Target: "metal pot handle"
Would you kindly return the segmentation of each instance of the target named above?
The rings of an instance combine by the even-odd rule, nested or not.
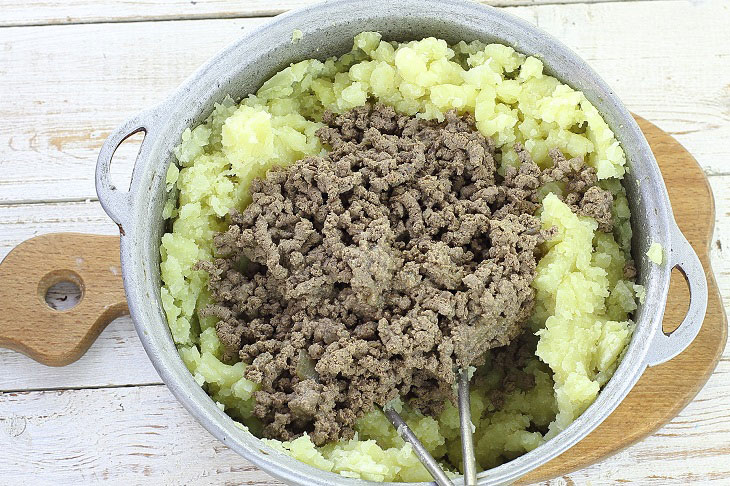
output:
[[[149,139],[148,132],[151,119],[151,112],[147,111],[139,114],[118,127],[106,140],[102,146],[97,161],[95,179],[96,191],[103,209],[120,228],[120,232],[124,235],[126,223],[130,213],[131,205],[131,192],[118,189],[112,184],[109,175],[112,158],[118,147],[129,137],[140,132],[144,132],[145,136],[140,147],[138,158],[144,153]]]
[[[678,268],[684,276],[689,288],[690,301],[687,313],[679,327],[669,334],[664,333],[660,326],[657,331],[650,346],[646,361],[648,366],[655,366],[663,363],[673,358],[686,349],[698,334],[704,320],[708,298],[708,288],[705,272],[697,255],[685,237],[676,225],[674,225],[671,245],[667,263],[671,269]]]

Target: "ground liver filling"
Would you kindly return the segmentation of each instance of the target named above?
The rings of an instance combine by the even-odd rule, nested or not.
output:
[[[218,317],[217,331],[229,362],[237,357],[247,363],[246,377],[261,384],[254,412],[264,423],[263,436],[287,441],[307,432],[316,445],[353,436],[355,421],[365,413],[399,396],[424,413],[435,415],[452,396],[457,368],[481,364],[486,350],[507,345],[521,334],[534,305],[533,281],[539,246],[552,232],[540,229],[538,187],[550,181],[565,183],[564,199],[575,211],[595,217],[602,231],[610,231],[612,195],[596,186],[595,171],[578,159],[566,160],[557,149],[550,153],[556,164],[543,172],[520,145],[516,147],[523,164],[500,177],[496,172],[494,143],[475,130],[472,117],[448,113],[443,124],[396,114],[392,108],[380,104],[360,107],[341,115],[325,114],[318,136],[332,150],[323,157],[306,157],[287,169],[271,171],[251,184],[252,203],[241,212],[232,211],[230,228],[215,237],[216,261],[198,264],[210,275],[209,286],[215,302],[200,313]]]

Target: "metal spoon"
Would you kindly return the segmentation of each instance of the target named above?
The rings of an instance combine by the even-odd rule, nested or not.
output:
[[[464,486],[477,486],[475,452],[474,454],[473,434],[470,407],[469,384],[469,372],[467,368],[459,372],[458,393],[458,398],[464,477]],[[390,405],[383,408],[383,412],[396,429],[398,433],[406,442],[410,443],[420,461],[433,477],[438,486],[453,486],[453,484],[438,463],[422,444],[398,413]]]
[[[432,455],[428,452],[420,441],[398,413],[390,406],[386,405],[383,409],[384,413],[396,429],[400,437],[412,446],[416,455],[424,466],[429,472],[439,486],[454,486],[452,482]]]
[[[469,373],[468,369],[462,369],[459,375],[458,392],[458,402],[460,418],[460,426],[464,476],[464,486],[477,486],[475,455],[473,440],[473,425],[471,419],[470,403],[469,384]]]

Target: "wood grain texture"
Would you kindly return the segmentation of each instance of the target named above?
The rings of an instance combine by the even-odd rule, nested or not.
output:
[[[25,241],[13,249],[0,263],[0,300],[4,307],[0,317],[0,346],[22,352],[40,363],[52,366],[62,366],[77,360],[89,347],[104,327],[116,318],[128,312],[122,282],[121,266],[119,260],[119,239],[115,236],[87,235],[74,233],[53,233],[35,237]],[[46,293],[51,286],[64,281],[73,282],[81,291],[81,299],[73,308],[65,310],[52,309],[46,302]]]
[[[242,30],[261,23],[262,19],[115,24],[98,24],[52,27],[0,28],[0,93],[14,93],[0,104],[0,115],[6,122],[0,125],[0,203],[21,203],[40,200],[45,202],[95,199],[94,174],[97,155],[103,142],[115,127],[137,112],[158,102],[208,57],[240,35]],[[111,168],[113,183],[129,175],[136,155],[136,146],[125,141],[115,153]]]
[[[32,477],[32,484],[45,486],[94,484],[157,485],[229,484],[268,485],[277,483],[207,433],[179,404],[165,386],[157,386],[92,390],[78,390],[8,393],[0,395],[0,471],[3,475],[3,484],[12,486],[24,484]]]
[[[33,477],[33,485],[111,484],[149,486],[170,485],[281,485],[216,440],[195,421],[176,400],[164,385],[155,386],[11,393],[0,394],[0,469],[4,484],[11,486],[26,485],[28,478]],[[730,364],[723,362],[715,375],[697,398],[677,418],[644,441],[596,465],[541,484],[553,486],[634,484],[644,486],[670,486],[711,484],[724,485],[730,481],[730,461],[725,459],[730,450],[730,408],[717,405],[726,402],[726,388],[722,384],[730,373]]]
[[[0,28],[0,93],[12,93],[0,105],[0,203],[96,199],[92,174],[102,140],[119,124],[141,110],[160,101],[208,58],[264,19],[245,19],[123,23],[11,28]],[[515,14],[558,37],[588,61],[611,86],[630,109],[650,119],[685,145],[708,174],[730,174],[727,146],[716,141],[730,139],[730,29],[725,28],[730,14],[730,2],[710,1],[673,1],[562,5],[508,8]],[[135,152],[125,142],[115,156],[111,173],[119,175],[130,173]],[[682,42],[676,42],[676,32],[682,32]]]
[[[99,202],[90,200],[81,202],[39,203],[10,205],[0,205],[0,261],[16,246],[26,240],[38,235],[55,232],[70,232],[112,235],[119,235],[118,226],[106,215]]]
[[[727,324],[724,311],[709,263],[709,254],[714,222],[714,204],[710,187],[705,176],[690,154],[669,136],[647,121],[638,119],[658,160],[670,193],[677,222],[707,268],[710,292],[707,317],[700,333],[687,351],[665,364],[646,371],[637,385],[614,413],[589,436],[564,454],[523,478],[522,484],[550,478],[591,465],[648,436],[670,420],[691,401],[712,373],[725,347],[727,335]],[[50,234],[30,240],[12,251],[0,267],[1,294],[4,286],[16,290],[27,280],[17,268],[27,267],[38,258],[39,248],[33,248],[34,242],[47,252],[51,250],[71,252],[69,261],[79,262],[83,251],[83,260],[102,262],[108,258],[113,266],[118,254],[115,237],[107,236]],[[77,352],[99,326],[100,319],[86,311],[73,320],[74,332],[65,335],[67,345]],[[664,320],[670,322],[681,321],[688,296],[679,279],[673,279]],[[33,316],[5,320],[5,325],[21,323],[30,337],[47,336],[47,326],[54,324],[41,320],[28,327],[28,322]],[[115,302],[120,292],[107,284],[108,295],[101,294],[99,301]],[[17,293],[18,309],[26,309],[30,306],[22,299],[27,292]],[[12,344],[18,349],[18,343],[28,342],[16,331]],[[0,319],[0,344],[3,344],[3,321]],[[32,277],[42,279],[49,267],[45,266],[42,273]],[[38,287],[31,277],[30,287]],[[53,317],[54,313],[45,307],[46,313]],[[88,282],[90,278],[79,271]],[[86,302],[93,296],[88,292]],[[23,254],[24,247],[32,248]],[[47,351],[43,359],[49,360]],[[67,351],[62,357],[69,359]],[[52,258],[50,268],[55,268]],[[106,262],[99,267],[110,266]]]
[[[111,0],[72,0],[61,3],[48,0],[1,0],[0,7],[4,15],[0,20],[0,26],[17,26],[112,22],[131,22],[163,20],[230,18],[269,16],[278,14],[288,10],[314,4],[317,0],[172,0],[166,1],[160,0],[143,2],[132,0],[117,1]],[[495,6],[528,6],[546,4],[569,4],[586,2],[586,0],[479,0],[483,4]],[[624,0],[587,0],[593,3]]]

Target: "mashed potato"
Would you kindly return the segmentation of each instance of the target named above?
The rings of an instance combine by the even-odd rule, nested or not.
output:
[[[224,364],[213,318],[199,318],[196,311],[210,302],[205,273],[194,269],[196,261],[213,258],[212,234],[225,229],[228,209],[247,205],[249,183],[274,166],[284,166],[324,150],[315,134],[324,109],[342,112],[376,98],[402,113],[440,121],[449,109],[473,113],[480,133],[493,138],[499,148],[500,170],[520,164],[513,144],[521,142],[540,166],[552,164],[547,151],[556,146],[568,157],[581,156],[596,169],[602,187],[614,193],[614,234],[598,233],[596,221],[576,215],[556,197],[563,190],[558,183],[543,187],[542,223],[559,231],[547,244],[533,283],[538,303],[529,325],[538,337],[536,356],[522,369],[535,377],[536,386],[526,392],[517,389],[504,395],[502,407],[495,406],[494,393],[508,369],[490,360],[476,372],[484,386],[472,390],[471,397],[478,465],[486,470],[531,450],[561,431],[591,404],[617,367],[634,327],[629,317],[644,289],[623,278],[623,268],[629,256],[631,233],[629,208],[621,181],[625,171],[625,154],[604,120],[584,95],[544,73],[541,60],[523,55],[504,45],[461,42],[453,47],[435,37],[401,44],[381,40],[380,33],[365,32],[355,37],[353,51],[335,59],[301,61],[275,74],[254,94],[235,104],[229,97],[217,105],[204,124],[185,131],[175,153],[179,165],[171,165],[166,177],[170,195],[163,213],[171,224],[161,243],[162,302],[175,344],[195,379],[225,411],[256,434],[261,425],[251,415],[257,384],[243,378],[245,363]],[[380,410],[375,410],[358,421],[358,438],[316,448],[306,435],[291,442],[266,441],[269,445],[315,467],[351,477],[380,481],[421,481],[431,479],[408,445],[402,441]],[[403,416],[433,455],[453,471],[461,464],[458,412],[450,403],[436,420],[401,405]]]
[[[660,266],[663,262],[663,250],[662,246],[658,243],[654,242],[651,245],[649,249],[646,253],[650,261]]]

